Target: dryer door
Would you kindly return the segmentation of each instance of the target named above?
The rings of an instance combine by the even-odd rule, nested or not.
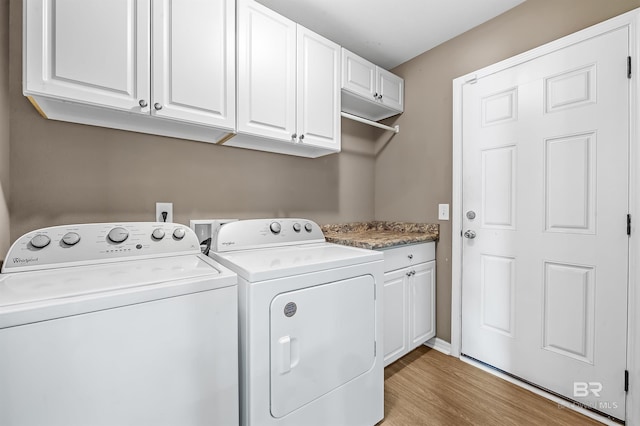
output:
[[[371,275],[358,277],[280,294],[273,299],[270,307],[271,387],[271,414],[278,419],[350,381],[372,368],[375,358],[375,302],[374,297],[375,281]]]

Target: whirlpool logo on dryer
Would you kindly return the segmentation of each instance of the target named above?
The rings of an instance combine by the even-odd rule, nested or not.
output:
[[[33,262],[38,262],[39,258],[37,257],[24,258],[14,257],[12,260],[14,264],[29,264]]]

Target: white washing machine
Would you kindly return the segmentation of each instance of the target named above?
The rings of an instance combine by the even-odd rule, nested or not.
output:
[[[241,360],[240,364],[241,424],[256,426],[280,425],[371,426],[383,419],[383,364],[381,306],[383,278],[383,253],[327,243],[318,225],[311,221],[302,219],[263,219],[232,222],[221,227],[215,240],[213,258],[238,274],[239,311]]]
[[[118,224],[90,224],[51,227],[28,233],[17,240],[10,249],[0,275],[0,426],[53,425],[235,425],[239,420],[237,314],[237,275],[201,254],[196,235],[186,226],[163,223],[122,223]]]

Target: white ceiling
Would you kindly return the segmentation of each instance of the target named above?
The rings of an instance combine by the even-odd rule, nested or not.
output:
[[[324,36],[384,68],[390,69],[458,35],[499,15],[523,2],[525,0],[257,0],[261,3],[294,21]]]

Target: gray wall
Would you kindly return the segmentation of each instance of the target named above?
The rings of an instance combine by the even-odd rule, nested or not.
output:
[[[10,115],[9,102],[9,0],[0,0],[0,265],[4,258],[4,254],[8,248],[10,241],[9,203],[10,187],[10,130],[9,119]]]
[[[24,233],[39,227],[70,223],[113,221],[149,221],[154,219],[156,201],[174,202],[174,221],[188,224],[190,219],[301,216],[325,223],[373,219],[374,172],[373,139],[370,127],[354,122],[343,121],[343,152],[318,159],[307,159],[150,135],[128,132],[43,119],[22,94],[21,83],[22,1],[11,0],[11,55],[10,59],[11,151],[11,236],[14,240]]]
[[[405,78],[406,87],[405,112],[398,119],[389,121],[400,125],[402,131],[391,140],[375,159],[375,217],[379,220],[397,220],[437,222],[437,203],[452,203],[452,79],[523,52],[640,6],[640,0],[527,0],[526,2],[500,16],[405,63],[392,71]],[[451,222],[440,221],[441,237],[437,247],[437,337],[450,342],[451,292]],[[380,146],[390,137],[386,134],[378,134]]]

